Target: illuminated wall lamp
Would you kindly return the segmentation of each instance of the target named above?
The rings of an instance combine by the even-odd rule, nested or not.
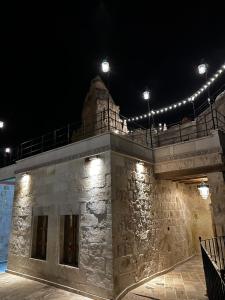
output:
[[[85,161],[93,161],[99,159],[99,156],[98,155],[95,155],[85,158]]]
[[[209,194],[209,185],[202,181],[203,182],[199,185],[197,187],[199,191],[201,197],[205,200],[208,198]]]

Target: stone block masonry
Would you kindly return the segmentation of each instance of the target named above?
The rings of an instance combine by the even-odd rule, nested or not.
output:
[[[111,196],[110,152],[104,152],[99,159],[90,161],[83,159],[72,160],[54,165],[38,168],[31,171],[27,174],[17,174],[16,183],[15,199],[13,207],[13,228],[11,236],[9,260],[8,269],[36,277],[41,278],[74,288],[82,291],[88,294],[93,294],[108,298],[112,297],[113,284],[112,269]],[[79,248],[79,263],[78,268],[64,265],[59,263],[60,250],[59,241],[60,215],[76,214],[80,215]],[[48,221],[47,256],[46,261],[31,258],[32,230],[32,217],[36,215],[48,215]]]
[[[198,230],[197,226],[202,222],[196,222],[196,211],[199,217],[199,206],[207,217],[202,226],[206,225],[205,234],[210,237],[212,231],[210,221],[210,212],[206,204],[201,204],[202,200],[194,189],[183,184],[176,183],[168,180],[155,180],[153,173],[153,166],[147,163],[141,163],[137,160],[122,156],[114,153],[112,156],[112,198],[113,224],[113,249],[114,291],[116,296],[126,288],[156,273],[166,269],[187,258],[194,254],[197,250],[196,240],[198,239]]]
[[[108,134],[92,138],[41,154],[18,162],[17,166],[16,185],[13,210],[8,269],[29,276],[50,281],[76,290],[85,295],[98,299],[115,299],[125,289],[158,272],[164,270],[189,257],[198,250],[198,236],[204,232],[203,238],[211,237],[212,233],[211,229],[209,203],[202,201],[195,186],[155,178],[152,155],[151,150],[126,140],[116,135]],[[61,235],[61,215],[79,215],[80,224],[79,229],[79,258],[78,267],[73,267],[60,263]],[[45,260],[31,258],[32,246],[34,217],[48,215],[47,244],[47,256]],[[95,154],[97,159],[88,159]]]

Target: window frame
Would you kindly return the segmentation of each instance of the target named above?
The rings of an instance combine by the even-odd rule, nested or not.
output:
[[[59,264],[62,265],[73,268],[79,268],[80,264],[80,215],[78,214],[66,214],[64,215],[60,215],[59,226],[60,226],[59,243]],[[76,251],[75,255],[76,257],[75,258],[76,262],[74,264],[72,263],[68,263],[65,258],[65,231],[66,233],[65,223],[66,217],[72,217],[70,216],[75,217],[76,226],[74,230],[75,230],[75,242],[74,246]]]

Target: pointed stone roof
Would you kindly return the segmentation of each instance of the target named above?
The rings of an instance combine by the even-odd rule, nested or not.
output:
[[[107,90],[108,92],[108,90],[105,84],[99,75],[96,76],[96,77],[92,79],[91,84],[91,89],[94,88],[105,90]]]

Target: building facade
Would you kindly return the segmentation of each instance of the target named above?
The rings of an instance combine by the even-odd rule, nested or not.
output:
[[[0,180],[15,176],[15,191],[12,215],[12,223],[8,261],[8,272],[46,282],[97,299],[119,299],[131,288],[189,258],[199,252],[198,237],[207,238],[225,233],[225,190],[223,173],[225,140],[223,130],[209,128],[209,132],[205,135],[171,143],[151,149],[147,140],[140,142],[147,133],[140,135],[140,130],[130,131],[129,126],[119,114],[119,107],[115,105],[107,89],[98,77],[92,83],[84,107],[82,115],[85,124],[72,133],[73,143],[17,161],[15,165],[0,169]],[[207,181],[210,187],[210,196],[203,201],[196,186],[202,181]],[[110,111],[106,111],[109,103]]]

